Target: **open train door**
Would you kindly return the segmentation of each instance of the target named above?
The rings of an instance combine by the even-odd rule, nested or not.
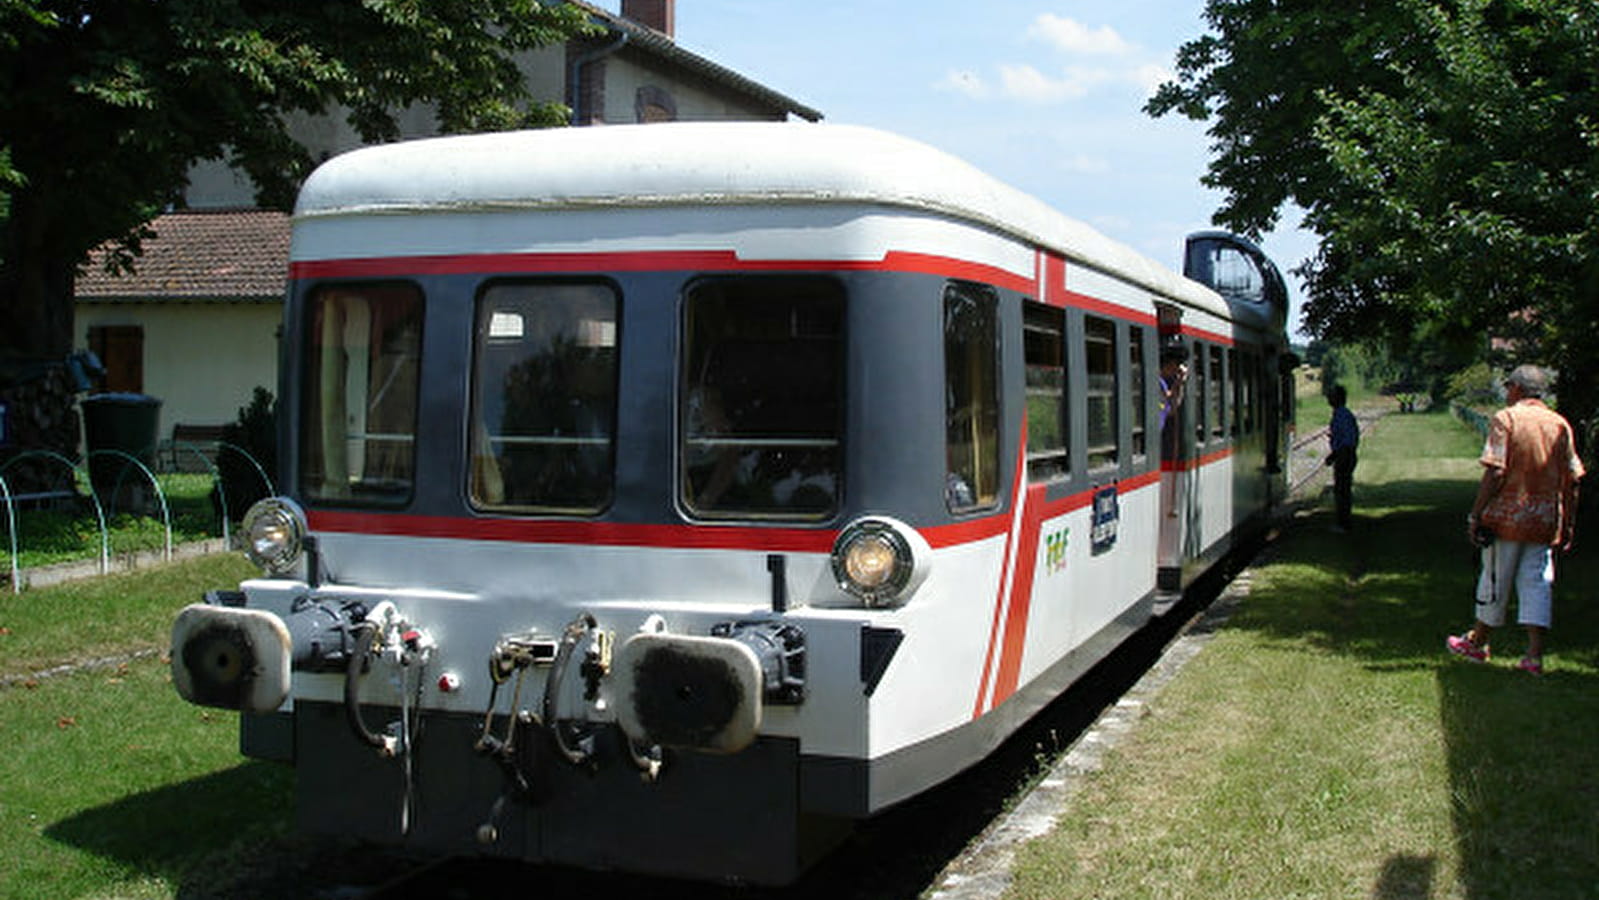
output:
[[[1157,588],[1160,593],[1157,611],[1165,611],[1181,593],[1184,554],[1195,513],[1192,486],[1193,416],[1186,398],[1187,368],[1191,366],[1192,347],[1182,334],[1182,310],[1174,305],[1156,302],[1160,355],[1160,501]],[[1179,360],[1184,369],[1182,375],[1175,375],[1173,369]]]

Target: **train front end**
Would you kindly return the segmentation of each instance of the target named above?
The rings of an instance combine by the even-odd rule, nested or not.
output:
[[[970,678],[958,675],[940,714],[907,706],[903,723],[873,722],[874,695],[910,629],[904,605],[929,574],[933,552],[916,527],[871,509],[894,509],[891,495],[843,503],[847,478],[846,417],[903,407],[902,397],[847,401],[848,333],[869,305],[853,302],[848,273],[747,262],[747,245],[780,234],[835,244],[800,259],[837,255],[838,216],[787,204],[770,209],[549,198],[561,188],[532,186],[528,203],[463,202],[461,192],[502,190],[494,178],[530,164],[522,135],[360,151],[327,164],[308,184],[296,216],[278,408],[284,493],[252,508],[241,531],[264,575],[184,609],[173,628],[173,677],[180,694],[198,704],[241,710],[242,751],[295,766],[299,828],[436,853],[480,853],[597,868],[784,884],[864,817],[971,762],[963,752],[930,769],[912,760],[888,782],[870,772],[874,746],[908,743],[970,717]],[[942,511],[943,450],[923,450],[931,506]],[[942,428],[942,397],[926,398],[932,433]],[[974,646],[986,638],[986,612],[970,630]],[[890,374],[898,351],[873,365]]]

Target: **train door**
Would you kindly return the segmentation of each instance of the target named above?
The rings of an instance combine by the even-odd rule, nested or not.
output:
[[[1182,310],[1174,305],[1156,303],[1159,351],[1160,499],[1157,588],[1163,593],[1180,591],[1183,551],[1192,511],[1191,467],[1187,463],[1188,449],[1191,445],[1192,426],[1187,395],[1195,386],[1190,383],[1195,362],[1190,358],[1191,349],[1181,333]]]

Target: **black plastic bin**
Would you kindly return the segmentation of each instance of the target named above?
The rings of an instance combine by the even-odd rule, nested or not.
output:
[[[152,396],[134,393],[103,393],[85,397],[80,401],[91,480],[97,494],[107,499],[120,486],[140,494],[146,485],[145,475],[126,458],[130,456],[154,470],[161,399]],[[105,450],[121,451],[117,453],[96,452]]]

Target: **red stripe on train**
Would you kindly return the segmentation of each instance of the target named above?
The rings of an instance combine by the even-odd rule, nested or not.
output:
[[[1034,280],[995,266],[938,255],[891,250],[880,260],[745,260],[729,249],[704,251],[642,251],[586,253],[517,253],[430,255],[295,261],[290,263],[290,277],[299,280],[319,278],[373,278],[476,274],[638,272],[643,271],[725,271],[762,272],[785,271],[881,271],[929,274],[986,283],[1021,292],[1030,292]]]

